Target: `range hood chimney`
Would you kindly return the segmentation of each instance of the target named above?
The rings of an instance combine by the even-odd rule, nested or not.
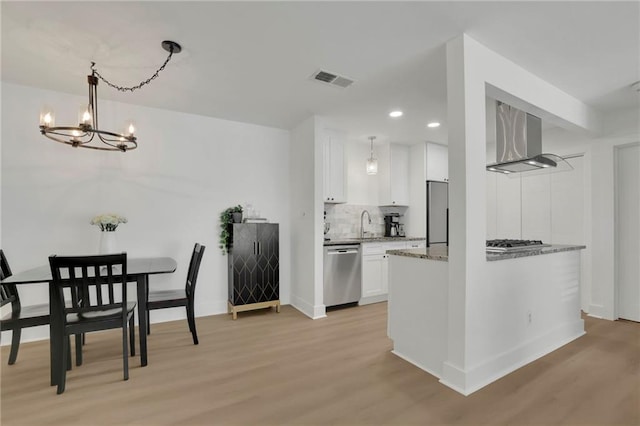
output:
[[[506,173],[516,173],[555,167],[557,166],[557,160],[563,159],[551,154],[542,154],[541,120],[537,117],[499,101],[497,101],[496,110],[496,163],[487,165],[487,171]]]

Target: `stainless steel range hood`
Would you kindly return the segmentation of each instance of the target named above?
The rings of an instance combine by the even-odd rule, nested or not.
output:
[[[518,173],[556,167],[558,161],[564,160],[554,154],[542,154],[542,137],[541,120],[537,117],[499,101],[497,101],[496,110],[496,163],[487,165],[486,169],[493,172],[508,173]]]

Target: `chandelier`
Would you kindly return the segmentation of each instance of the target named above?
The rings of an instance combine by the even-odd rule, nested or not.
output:
[[[129,123],[125,131],[120,133],[100,129],[98,121],[98,108],[97,91],[98,79],[102,80],[109,86],[122,92],[133,91],[142,87],[158,77],[159,72],[163,70],[174,54],[181,52],[181,45],[172,41],[162,41],[162,48],[170,53],[162,66],[148,79],[133,87],[123,87],[115,85],[104,78],[95,68],[95,62],[91,63],[92,74],[87,76],[89,88],[89,101],[87,107],[81,110],[79,116],[79,124],[75,126],[55,126],[55,116],[53,111],[49,109],[43,110],[40,115],[40,133],[48,138],[58,142],[73,146],[97,150],[126,152],[137,148],[137,140],[133,123]]]
[[[369,137],[371,144],[370,158],[367,159],[366,164],[366,171],[368,175],[376,175],[378,171],[378,162],[376,158],[374,158],[373,153],[373,141],[377,138],[374,136],[370,136],[372,137]]]

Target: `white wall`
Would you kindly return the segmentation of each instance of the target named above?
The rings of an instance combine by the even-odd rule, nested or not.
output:
[[[322,130],[324,126],[321,118],[313,116],[296,126],[291,132],[290,161],[291,202],[290,207],[291,224],[292,274],[291,304],[310,318],[317,318],[325,316],[325,308],[322,301],[323,284],[322,279],[323,206],[322,199],[323,193],[322,182],[323,161]]]
[[[491,318],[486,316],[486,312],[498,312],[505,323],[525,318],[527,306],[510,297],[497,296],[493,298],[483,291],[490,279],[485,252],[485,240],[487,235],[486,198],[486,95],[531,112],[541,110],[556,117],[560,123],[589,130],[600,128],[598,117],[589,107],[463,34],[447,43],[447,84],[449,139],[449,183],[450,229],[448,303],[448,341],[447,360],[444,364],[442,382],[465,394],[510,370],[541,355],[535,348],[524,348],[502,365],[491,364],[491,368],[478,370],[478,366],[489,365],[492,359],[498,359],[505,348],[518,348],[522,343],[521,337],[513,336],[506,341],[495,333]],[[554,336],[554,343],[566,343],[567,334]]]
[[[200,242],[207,247],[202,263],[198,283],[195,312],[197,317],[226,312],[227,290],[227,259],[218,248],[219,214],[226,207],[249,202],[272,222],[280,223],[280,294],[283,303],[289,303],[291,266],[289,188],[289,131],[169,111],[107,101],[100,101],[101,127],[118,129],[127,117],[136,119],[139,146],[137,150],[125,153],[76,149],[52,141],[39,134],[37,118],[43,103],[56,107],[56,123],[60,125],[77,121],[77,107],[85,102],[87,98],[10,84],[2,83],[2,245],[14,273],[47,263],[47,257],[52,254],[93,253],[97,251],[100,231],[88,221],[96,214],[114,212],[124,215],[130,221],[116,230],[119,247],[131,256],[171,256],[178,261],[177,273],[150,278],[152,287],[183,287],[193,243]],[[45,286],[31,285],[20,288],[24,304],[44,302],[48,299]],[[186,317],[180,308],[152,312],[152,322]],[[41,327],[23,333],[27,339],[45,337],[48,330]]]

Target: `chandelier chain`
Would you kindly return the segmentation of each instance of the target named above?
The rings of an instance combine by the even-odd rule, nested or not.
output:
[[[139,89],[148,84],[152,81],[157,78],[160,72],[165,69],[166,66],[172,57],[173,53],[173,48],[171,48],[168,56],[164,63],[160,67],[151,77],[135,86],[129,87],[125,87],[116,85],[105,79],[95,68],[95,62],[91,62],[91,69],[95,75],[99,78],[109,86],[119,91],[124,92],[128,91],[132,92],[135,90]]]

